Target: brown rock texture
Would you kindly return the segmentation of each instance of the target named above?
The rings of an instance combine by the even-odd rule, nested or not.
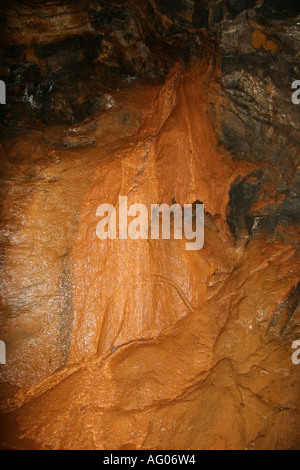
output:
[[[4,46],[4,65],[13,99],[3,113],[1,155],[1,195],[3,203],[1,227],[2,264],[0,337],[7,345],[7,365],[0,365],[0,447],[6,449],[171,449],[300,449],[300,365],[292,363],[293,341],[300,340],[299,235],[299,108],[291,103],[291,85],[298,57],[284,80],[275,73],[292,59],[288,48],[299,41],[295,25],[298,12],[287,4],[275,14],[268,3],[231,1],[188,1],[164,2],[77,2],[17,2],[17,8],[6,7],[5,31],[10,43]],[[186,251],[185,240],[98,240],[96,233],[98,205],[108,203],[118,208],[119,196],[128,196],[128,205],[142,203],[150,210],[151,204],[190,204],[201,200],[205,209],[205,241],[202,250]],[[67,72],[74,62],[82,71]]]

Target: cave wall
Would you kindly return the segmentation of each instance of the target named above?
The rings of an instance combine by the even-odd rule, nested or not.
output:
[[[291,102],[291,83],[299,77],[299,2],[276,2],[247,0],[114,2],[98,1],[82,2],[2,2],[1,77],[7,84],[7,105],[1,106],[2,248],[1,318],[0,337],[7,343],[7,365],[0,366],[2,426],[0,444],[7,448],[28,446],[55,449],[229,449],[299,449],[299,368],[291,360],[293,341],[299,339],[299,171],[299,108]],[[205,203],[205,241],[203,250],[188,253],[182,240],[133,240],[100,242],[96,236],[96,210],[100,203],[116,203],[120,195],[127,195],[130,203]]]

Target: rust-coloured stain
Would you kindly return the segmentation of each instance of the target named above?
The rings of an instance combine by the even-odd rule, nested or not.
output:
[[[118,95],[116,108],[78,127],[63,138],[72,143],[81,141],[95,144],[63,150],[46,144],[60,137],[61,128],[44,129],[27,137],[27,146],[22,137],[11,146],[2,148],[8,176],[18,172],[22,193],[7,188],[7,204],[12,212],[21,207],[24,224],[17,227],[15,243],[7,248],[4,266],[9,296],[20,289],[24,296],[24,304],[31,302],[34,321],[26,314],[6,322],[3,332],[11,339],[16,355],[6,380],[9,385],[4,391],[0,409],[6,412],[3,425],[11,431],[0,438],[6,448],[79,449],[241,449],[258,436],[256,448],[272,448],[272,435],[284,429],[284,445],[292,445],[299,418],[295,410],[299,403],[299,378],[290,359],[291,352],[284,342],[274,343],[274,314],[297,283],[299,268],[294,246],[272,236],[259,236],[252,239],[245,233],[236,244],[230,233],[226,219],[231,184],[259,165],[238,161],[216,142],[215,123],[209,111],[209,101],[218,99],[214,90],[215,71],[210,65],[194,66],[187,70],[180,64],[171,71],[164,85],[138,85]],[[199,200],[205,204],[205,244],[201,251],[187,252],[184,240],[99,240],[96,235],[96,208],[103,203],[116,204],[120,195],[128,197],[128,204],[141,203],[146,205],[177,202],[182,205]],[[253,31],[253,47],[276,51],[279,47],[259,31]],[[32,245],[21,244],[30,233],[34,239]],[[27,166],[27,158],[33,158],[30,173]]]
[[[274,52],[278,52],[279,48],[278,44],[274,41],[268,38],[268,36],[263,32],[259,30],[255,30],[252,34],[252,44],[254,48],[259,49],[263,48],[264,49],[268,51]]]

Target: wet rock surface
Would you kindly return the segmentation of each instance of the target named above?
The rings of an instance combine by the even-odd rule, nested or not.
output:
[[[291,85],[299,76],[300,11],[298,3],[243,0],[155,1],[3,2],[1,79],[7,81],[7,105],[1,107],[1,196],[3,203],[1,226],[1,262],[2,268],[0,337],[7,345],[7,365],[0,365],[1,448],[77,449],[298,449],[300,445],[299,365],[292,363],[293,342],[300,339],[299,314],[299,107],[291,102]],[[201,251],[185,251],[185,240],[98,240],[96,209],[101,203],[117,204],[119,195],[128,196],[128,204],[186,204],[201,200],[205,207],[205,244]]]

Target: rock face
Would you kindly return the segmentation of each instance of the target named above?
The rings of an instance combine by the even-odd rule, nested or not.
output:
[[[1,161],[3,211],[1,228],[2,264],[0,339],[7,344],[7,365],[0,365],[1,415],[0,443],[2,448],[74,449],[296,449],[300,447],[299,365],[292,361],[293,343],[300,339],[299,314],[299,174],[297,170],[299,151],[299,107],[291,102],[291,83],[299,78],[299,4],[291,1],[203,0],[100,2],[4,2],[2,79],[7,83],[7,105],[1,107],[2,130]],[[97,207],[105,202],[118,207],[119,196],[128,196],[128,204],[186,204],[202,201],[205,208],[205,241],[202,250],[186,251],[185,240],[99,240],[96,235]]]

